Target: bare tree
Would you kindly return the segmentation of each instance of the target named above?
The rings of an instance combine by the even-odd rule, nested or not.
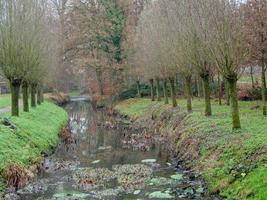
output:
[[[267,68],[266,64],[267,62],[267,0],[248,0],[243,6],[242,4],[242,9],[244,9],[244,30],[246,38],[250,47],[251,53],[251,57],[249,58],[249,62],[251,66],[251,72],[252,84],[254,87],[253,74],[253,69],[252,65],[256,66],[257,65],[261,66],[261,71],[262,93],[262,107],[263,115],[265,116],[267,115],[266,96],[266,79],[265,75]]]

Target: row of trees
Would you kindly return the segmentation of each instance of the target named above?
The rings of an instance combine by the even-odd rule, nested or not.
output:
[[[192,110],[192,94],[191,87],[192,77],[196,76],[202,78],[205,102],[205,115],[208,116],[212,115],[212,111],[210,97],[210,79],[212,74],[217,74],[217,78],[223,77],[226,83],[227,95],[229,90],[233,128],[241,128],[240,124],[237,91],[237,82],[244,68],[248,64],[258,64],[262,66],[262,84],[263,114],[266,115],[266,105],[265,101],[266,89],[265,75],[266,67],[267,14],[266,9],[267,7],[266,0],[248,0],[246,4],[242,4],[238,1],[216,0],[163,0],[159,1],[152,1],[147,4],[139,20],[135,43],[135,52],[130,60],[132,64],[131,72],[136,76],[138,86],[140,80],[149,80],[151,87],[152,100],[154,100],[153,86],[156,80],[157,98],[160,101],[159,88],[160,81],[163,80],[163,86],[165,99],[165,103],[168,103],[167,86],[169,82],[173,107],[177,106],[175,90],[175,80],[176,74],[180,74],[184,78],[187,100],[187,108],[190,113]]]
[[[54,37],[48,24],[49,20],[49,5],[46,1],[38,0],[0,0],[0,69],[10,83],[12,104],[12,116],[19,116],[19,102],[20,90],[22,87],[23,101],[23,108],[25,112],[29,112],[29,86],[31,93],[31,106],[36,107],[36,95],[38,104],[39,104],[43,101],[42,88],[45,81],[49,66],[55,66],[56,54],[52,44],[54,41]]]

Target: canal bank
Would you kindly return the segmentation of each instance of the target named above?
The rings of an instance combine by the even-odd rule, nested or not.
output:
[[[165,105],[161,102],[153,102],[149,99],[144,98],[142,99],[131,99],[118,103],[115,110],[122,115],[130,118],[133,129],[138,128],[143,128],[145,137],[154,137],[158,135],[169,138],[175,146],[175,151],[180,164],[200,174],[206,181],[210,194],[220,194],[221,197],[227,199],[248,199],[265,200],[267,195],[267,187],[266,183],[267,177],[267,167],[266,162],[267,158],[266,135],[266,131],[267,127],[266,118],[261,117],[261,109],[254,109],[258,107],[258,102],[240,102],[240,111],[241,115],[242,129],[234,131],[231,128],[231,119],[229,106],[225,105],[219,106],[217,102],[212,101],[213,116],[209,117],[205,117],[203,111],[203,106],[204,102],[200,99],[194,99],[193,104],[193,112],[189,114],[186,111],[186,100],[178,99],[178,107],[173,109],[171,105]]]
[[[190,171],[177,168],[176,162],[170,154],[166,145],[159,140],[157,142],[151,141],[147,143],[146,149],[139,148],[131,144],[132,139],[138,135],[139,131],[131,129],[126,121],[121,120],[119,124],[112,123],[117,121],[114,116],[110,115],[104,110],[95,110],[91,103],[83,101],[76,101],[69,104],[65,107],[69,115],[68,139],[61,142],[53,155],[46,157],[40,174],[29,184],[25,187],[18,190],[17,193],[21,200],[50,199],[50,200],[97,199],[112,199],[116,200],[143,199],[205,199],[205,187],[201,179]]]
[[[28,113],[21,112],[20,117],[10,117],[9,113],[1,113],[0,134],[0,194],[6,192],[7,186],[12,191],[24,185],[34,177],[38,172],[39,165],[42,160],[42,157],[52,151],[59,142],[59,134],[62,128],[67,124],[68,116],[65,110],[53,104],[53,103],[46,102],[41,105],[33,109]]]

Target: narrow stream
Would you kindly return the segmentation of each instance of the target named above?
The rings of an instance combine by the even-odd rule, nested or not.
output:
[[[204,189],[203,183],[190,172],[180,170],[176,168],[169,154],[162,145],[156,144],[148,151],[139,151],[129,147],[125,148],[123,141],[126,137],[132,134],[129,130],[122,127],[117,129],[108,129],[98,125],[102,122],[106,121],[107,117],[104,111],[95,111],[90,103],[83,101],[76,101],[67,105],[66,108],[70,117],[70,127],[73,140],[70,144],[61,143],[53,155],[46,158],[44,164],[44,169],[33,183],[18,191],[22,200],[49,199],[53,200],[95,199],[125,200],[134,199],[207,199],[203,197]]]

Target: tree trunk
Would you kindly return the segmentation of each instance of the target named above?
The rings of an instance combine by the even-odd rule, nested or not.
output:
[[[173,78],[169,78],[170,82],[171,93],[172,103],[173,107],[177,107],[176,95],[175,88],[175,79]]]
[[[255,88],[255,86],[253,74],[253,66],[250,66],[250,75],[252,84],[252,88]]]
[[[229,92],[230,94],[229,89],[229,84],[227,80],[225,78],[224,80],[225,86],[225,90],[226,104],[227,105],[229,106],[230,104],[230,95]]]
[[[101,67],[96,67],[96,77],[97,79],[100,92],[100,95],[103,96],[104,95],[104,91],[102,77],[102,71]]]
[[[44,91],[42,86],[40,92],[41,90],[41,101],[43,104],[44,100]]]
[[[209,74],[206,74],[201,76],[203,83],[204,98],[205,100],[205,116],[211,116],[212,114],[211,106],[210,93],[210,86],[209,82],[210,78]]]
[[[140,81],[136,81],[137,87],[137,95],[140,99],[142,96],[140,86]]]
[[[38,86],[37,89],[37,104],[40,105],[41,105],[42,102],[41,97],[42,99],[41,95],[42,97],[41,92],[41,86]]]
[[[164,99],[165,104],[169,104],[168,94],[167,83],[167,79],[164,79],[163,85]]]
[[[157,101],[161,101],[160,92],[160,82],[159,78],[156,78],[156,89]]]
[[[31,84],[31,107],[34,107],[32,108],[36,107],[36,84]]]
[[[150,79],[151,91],[151,100],[154,101],[155,101],[154,88],[154,80],[152,79]]]
[[[262,83],[262,103],[263,115],[265,116],[267,115],[266,100],[266,84],[265,69],[265,65],[263,60],[262,65],[261,79]]]
[[[222,105],[222,84],[220,74],[218,74],[218,93],[219,105]]]
[[[199,77],[197,79],[197,87],[198,93],[198,97],[202,97],[202,90],[200,90],[204,87],[202,87],[202,83]]]
[[[12,80],[10,81],[11,97],[11,115],[14,116],[19,116],[19,97],[21,81],[19,80]]]
[[[228,85],[229,85],[230,97],[231,104],[232,120],[233,129],[237,129],[241,128],[239,114],[238,100],[237,93],[237,79],[227,79]]]
[[[24,81],[22,84],[23,101],[23,111],[25,112],[29,112],[29,86],[28,82]]]
[[[191,80],[191,76],[187,76],[186,78],[185,76],[185,87],[186,91],[187,103],[187,111],[190,112],[192,111],[192,95]]]

